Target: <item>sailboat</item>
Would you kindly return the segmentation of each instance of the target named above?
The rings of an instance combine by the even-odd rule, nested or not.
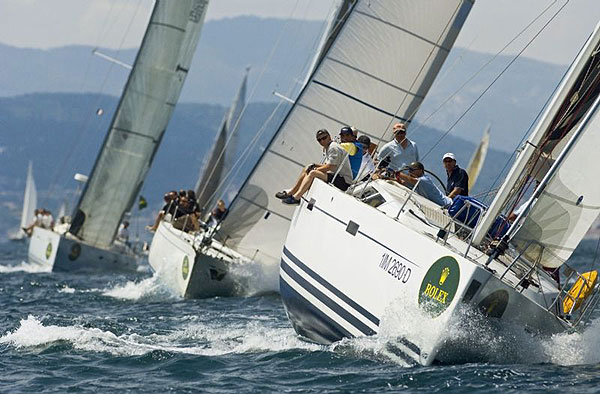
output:
[[[487,155],[489,144],[491,126],[488,125],[485,130],[482,138],[477,148],[473,154],[469,163],[466,170],[469,177],[468,190],[472,190],[479,176]]]
[[[149,249],[148,260],[157,277],[177,294],[186,298],[203,298],[215,296],[229,296],[241,293],[244,285],[229,274],[232,265],[241,262],[243,257],[229,248],[215,237],[218,228],[211,227],[195,233],[186,232],[174,227],[170,221],[164,219],[157,228]],[[246,102],[247,79],[249,69],[247,69],[239,89],[229,110],[225,115],[217,133],[215,143],[198,180],[195,190],[198,206],[211,210],[223,191],[225,173],[231,166],[226,165],[226,152],[233,152],[231,141],[235,141],[237,128],[240,122],[240,117]]]
[[[378,180],[356,185],[347,193],[316,180],[294,213],[281,258],[280,289],[288,317],[299,334],[321,343],[331,343],[342,338],[377,334],[387,308],[397,311],[399,319],[408,322],[418,321],[420,326],[402,333],[394,343],[395,353],[409,364],[429,365],[436,360],[443,361],[445,346],[452,345],[453,339],[445,335],[449,326],[460,320],[464,311],[472,309],[486,318],[518,325],[535,334],[550,335],[575,329],[588,319],[598,301],[597,270],[581,273],[565,263],[600,211],[600,185],[596,180],[595,150],[600,142],[600,28],[599,24],[576,58],[543,113],[489,207],[466,203],[462,211],[452,215],[438,205],[419,195],[416,187],[408,188],[394,181]],[[397,8],[404,21],[417,23],[419,14],[427,14],[430,22],[443,20],[430,16],[444,13],[438,2],[421,2]],[[363,12],[372,11],[374,2],[362,7]],[[470,7],[465,2],[453,2],[455,7]],[[377,14],[393,18],[389,10]],[[504,216],[512,217],[510,228]],[[429,37],[420,33],[416,39]],[[422,12],[426,4],[432,9]]]
[[[143,40],[103,145],[75,209],[71,225],[65,233],[36,227],[31,238],[28,255],[31,262],[52,267],[53,271],[88,272],[137,271],[136,256],[130,248],[115,239],[118,228],[125,214],[132,206],[139,191],[161,141],[179,96],[198,42],[209,0],[190,0],[172,1],[156,0]]]
[[[26,239],[27,235],[23,229],[26,228],[34,222],[34,211],[37,207],[37,192],[33,175],[32,161],[29,161],[23,203],[20,225],[19,229],[14,234],[10,236],[10,240],[18,241]]]

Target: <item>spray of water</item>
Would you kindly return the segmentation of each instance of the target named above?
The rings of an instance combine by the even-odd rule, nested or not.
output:
[[[177,295],[175,294],[159,280],[157,275],[138,281],[128,281],[124,284],[118,284],[101,291],[102,295],[109,297],[125,300],[134,301],[167,301],[177,299]]]
[[[242,290],[240,295],[245,296],[253,296],[261,294],[279,292],[279,268],[278,264],[265,264],[250,260],[242,259],[238,259],[231,266],[229,273],[236,282],[242,284]]]
[[[19,264],[13,265],[0,265],[0,273],[24,272],[33,273],[39,273],[50,272],[51,268],[50,266],[44,266],[37,264],[23,261]]]

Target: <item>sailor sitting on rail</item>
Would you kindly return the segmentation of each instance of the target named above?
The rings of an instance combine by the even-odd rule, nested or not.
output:
[[[452,204],[452,199],[448,197],[435,185],[430,177],[425,172],[424,165],[420,162],[416,161],[407,166],[409,173],[406,174],[401,171],[396,172],[396,180],[401,183],[411,188],[417,185],[415,190],[418,194],[443,207],[448,206]]]
[[[296,183],[292,189],[288,191],[282,191],[275,194],[275,197],[281,199],[283,203],[295,205],[299,204],[302,196],[310,187],[314,179],[318,178],[328,183],[333,183],[333,185],[344,191],[348,189],[353,179],[353,171],[351,168],[351,163],[346,158],[347,154],[343,146],[332,140],[329,132],[325,129],[321,129],[316,133],[316,138],[318,142],[322,147],[325,153],[325,162],[322,164],[311,164],[303,169]],[[351,129],[349,135],[344,132],[340,132],[342,143],[351,142],[353,138]],[[362,158],[362,148],[357,148]],[[342,166],[337,175],[335,174],[339,166]],[[347,153],[352,156],[351,152]]]

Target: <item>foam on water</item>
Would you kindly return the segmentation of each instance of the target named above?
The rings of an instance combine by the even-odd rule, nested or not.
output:
[[[68,286],[69,285],[65,285],[58,290],[59,293],[70,294],[74,294],[76,290],[75,289]]]
[[[207,323],[194,322],[175,329],[171,333],[141,335],[136,333],[119,335],[96,328],[88,328],[77,325],[64,327],[53,325],[45,325],[37,318],[31,315],[21,320],[19,328],[0,337],[0,343],[9,344],[20,350],[42,351],[53,345],[66,342],[76,349],[94,352],[105,352],[120,356],[131,356],[142,355],[157,350],[178,353],[183,353],[207,356],[215,356],[236,353],[277,352],[294,349],[312,351],[323,350],[321,346],[300,341],[291,328],[278,328],[270,326],[263,321],[250,321],[244,324],[237,324],[230,327],[224,326],[221,322]]]
[[[4,273],[21,272],[35,273],[50,272],[52,267],[48,266],[44,266],[37,264],[23,261],[19,264],[13,265],[0,265],[0,273]]]
[[[231,264],[230,269],[230,275],[238,282],[243,284],[243,296],[252,296],[260,294],[275,292],[279,292],[279,264],[265,264],[247,259],[238,259],[235,264]]]
[[[560,365],[594,364],[600,362],[600,355],[597,351],[600,346],[600,319],[596,319],[581,332],[561,333],[550,337],[533,335],[522,326],[487,318],[478,312],[468,309],[459,310],[456,316],[447,323],[442,319],[433,319],[423,311],[408,310],[399,303],[387,309],[381,320],[378,334],[372,337],[364,337],[341,341],[332,346],[334,351],[353,352],[366,357],[384,361],[390,361],[406,366],[407,364],[394,350],[399,338],[406,338],[417,343],[424,344],[424,348],[438,340],[438,333],[442,333],[443,348],[436,358],[442,362],[454,364],[459,363],[486,362],[502,364],[531,364],[550,363]]]
[[[119,299],[135,301],[144,300],[159,300],[157,301],[177,299],[177,295],[172,292],[168,287],[162,284],[157,275],[138,281],[128,281],[124,284],[118,284],[112,287],[102,290],[101,293],[105,296]]]

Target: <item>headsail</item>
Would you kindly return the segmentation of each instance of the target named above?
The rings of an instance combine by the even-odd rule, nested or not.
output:
[[[473,243],[479,244],[496,217],[504,209],[512,209],[516,203],[522,203],[518,198],[527,182],[542,180],[591,107],[594,99],[598,93],[596,86],[598,82],[598,51],[600,40],[600,23],[579,53],[536,126],[489,208],[474,232]],[[553,178],[546,186],[530,214],[531,218],[527,218],[518,237],[521,241],[542,245],[545,249],[542,264],[555,267],[556,262],[566,260],[598,214],[597,208],[600,204],[594,204],[593,179],[585,171],[593,169],[586,161],[591,159],[585,151],[587,145],[594,146],[595,131],[587,126],[585,132],[564,162]],[[576,173],[572,173],[571,159],[575,166],[582,166]],[[595,114],[589,124],[595,124]],[[561,187],[567,188],[560,192]],[[582,233],[580,227],[585,227]],[[582,200],[577,202],[582,195]]]
[[[238,139],[235,134],[239,125],[242,111],[246,104],[246,97],[247,83],[249,68],[248,68],[238,91],[232,105],[223,120],[219,129],[215,143],[213,146],[208,160],[202,171],[195,188],[198,206],[209,209],[214,205],[215,201],[222,196],[218,194],[224,190],[221,184],[223,181],[222,176],[233,166],[226,163],[232,160],[237,146],[236,141]]]
[[[108,133],[89,180],[77,206],[70,232],[96,247],[108,247],[112,242],[124,214],[133,204],[158,147],[177,101],[197,45],[209,0],[185,0],[171,1],[157,0],[154,7],[146,32]]]
[[[219,232],[228,245],[244,255],[263,261],[278,262],[293,211],[292,207],[282,205],[273,195],[278,191],[292,185],[304,165],[319,161],[320,152],[314,136],[317,129],[327,128],[334,134],[344,125],[354,126],[375,140],[381,140],[386,135],[391,138],[390,128],[395,121],[408,121],[414,115],[442,65],[472,6],[472,1],[455,0],[441,2],[433,0],[389,1],[370,1],[355,2],[348,17],[323,57],[284,121],[232,205],[230,211]]]
[[[512,238],[512,244],[532,261],[538,261],[542,265],[548,267],[558,267],[568,259],[594,221],[600,213],[600,184],[597,180],[597,150],[600,145],[600,35],[593,45],[594,49],[588,58],[582,60],[585,66],[553,120],[550,127],[538,149],[538,153],[529,163],[529,177],[542,180],[531,199],[531,208],[517,228]]]

